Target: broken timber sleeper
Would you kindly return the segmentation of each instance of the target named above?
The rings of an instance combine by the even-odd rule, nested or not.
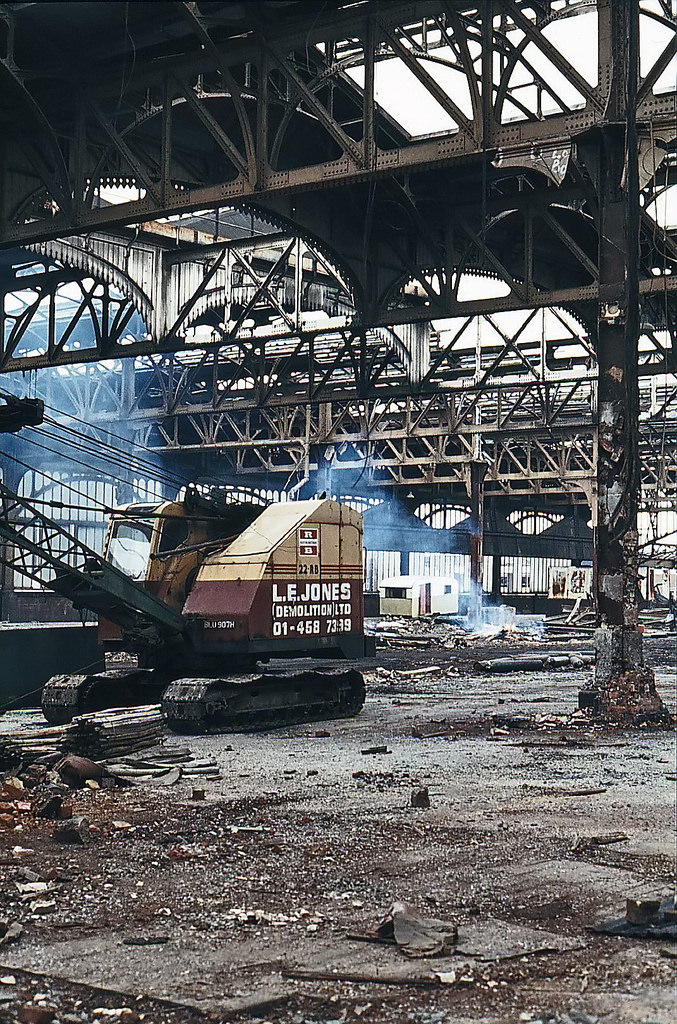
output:
[[[480,671],[492,673],[500,673],[542,671],[549,669],[568,668],[583,668],[593,664],[594,656],[586,654],[571,653],[573,654],[544,655],[531,657],[503,658],[491,660],[484,660],[475,662],[475,668]]]
[[[282,972],[283,977],[295,980],[316,981],[332,981],[356,984],[374,984],[397,985],[430,988],[440,986],[440,979],[436,976],[402,976],[394,974],[384,974],[349,972],[334,973],[329,971],[319,971],[295,969],[287,969]]]

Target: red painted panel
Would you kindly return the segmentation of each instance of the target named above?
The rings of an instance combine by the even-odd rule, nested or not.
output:
[[[204,642],[211,647],[214,643],[250,639],[300,639],[362,633],[363,623],[362,581],[318,581],[308,582],[296,580],[276,581],[265,580],[260,582],[239,581],[207,581],[196,583],[184,607],[184,614],[204,620]]]
[[[204,619],[205,640],[211,646],[214,640],[235,641],[249,638],[253,604],[260,584],[256,581],[220,581],[196,581],[184,605],[183,613],[193,618]]]
[[[98,640],[101,645],[107,641],[118,641],[122,639],[123,635],[121,628],[116,624],[102,617],[99,617],[98,624]]]

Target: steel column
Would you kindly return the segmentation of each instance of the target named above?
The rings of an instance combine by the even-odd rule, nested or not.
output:
[[[610,118],[616,122],[602,131],[599,155],[600,232],[599,258],[600,298],[598,337],[599,390],[598,397],[597,519],[596,542],[596,598],[598,618],[596,686],[605,690],[625,672],[640,668],[643,663],[641,637],[638,631],[637,552],[638,428],[637,360],[638,344],[638,307],[637,268],[639,240],[637,211],[638,195],[630,185],[637,180],[637,143],[634,110],[637,81],[637,3],[631,2],[608,7],[609,37],[617,57],[611,89]]]
[[[470,563],[472,614],[479,615],[482,603],[483,585],[483,550],[484,528],[484,481],[488,468],[485,462],[474,460],[469,463],[471,532],[470,539]]]
[[[601,132],[599,172],[600,210],[600,300],[598,339],[599,378],[597,476],[596,585],[597,614],[595,683],[598,710],[616,717],[630,718],[647,709],[645,691],[653,692],[653,673],[643,667],[642,635],[639,630],[638,503],[640,486],[638,352],[639,326],[639,198],[636,105],[638,63],[639,3],[630,0],[610,7],[611,38],[616,57],[609,115],[613,122]]]

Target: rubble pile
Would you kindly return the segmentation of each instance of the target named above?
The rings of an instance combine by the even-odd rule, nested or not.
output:
[[[86,818],[75,816],[72,794],[74,790],[112,789],[120,785],[141,784],[170,785],[182,779],[218,779],[222,776],[214,759],[195,757],[188,748],[164,744],[164,724],[159,705],[145,708],[123,709],[80,716],[68,726],[43,730],[47,737],[40,743],[40,732],[29,730],[3,736],[1,749],[4,764],[11,763],[13,774],[8,774],[0,784],[0,830],[15,829],[20,831],[32,821],[50,819],[57,823],[52,836],[57,842],[84,844],[89,837],[90,825]],[[129,751],[153,749],[141,757],[128,757]],[[106,760],[104,754],[115,754]]]
[[[639,621],[644,630],[645,636],[663,636],[668,632],[675,632],[675,617],[666,606],[658,607],[648,607],[641,610],[639,614]]]
[[[52,766],[34,763],[19,771],[19,775],[6,777],[0,788],[0,828],[12,828],[19,824],[23,815],[46,819],[73,819],[72,790],[85,789],[96,790],[114,788],[119,785],[137,784],[170,785],[182,779],[197,779],[218,780],[222,776],[217,764],[212,758],[197,758],[186,748],[169,746],[138,759],[132,758],[97,762],[69,753]]]
[[[574,627],[582,630],[595,628],[596,622],[595,612],[590,605],[581,606],[579,602],[575,602],[570,609],[564,608],[561,613],[547,616],[544,620],[544,624],[547,628],[552,630],[569,628]]]
[[[18,770],[17,775],[6,777],[0,787],[0,829],[18,827],[25,817],[75,822],[81,835],[79,820],[73,817],[72,791],[82,789],[96,790],[114,788],[119,785],[137,784],[170,785],[182,779],[220,780],[221,774],[217,764],[212,758],[196,758],[188,748],[167,746],[141,758],[129,758],[99,762],[73,754],[67,754],[52,765],[36,762]],[[67,841],[80,841],[70,838],[69,825],[61,829]]]
[[[224,923],[240,926],[251,925],[268,925],[274,927],[282,927],[299,922],[305,924],[307,933],[313,933],[318,931],[320,927],[325,921],[325,917],[321,914],[313,915],[307,908],[293,909],[288,913],[270,913],[259,908],[251,910],[243,908],[232,908],[224,913],[223,918]]]
[[[588,622],[570,621],[567,616],[555,616],[547,618],[542,616],[518,615],[505,622],[498,619],[493,623],[488,621],[477,628],[469,628],[468,622],[456,616],[433,615],[417,618],[384,617],[366,620],[365,630],[368,635],[375,637],[378,647],[415,650],[440,649],[463,649],[477,642],[491,641],[519,645],[527,644],[531,645],[550,644],[570,640],[588,640],[595,629]]]
[[[596,627],[596,617],[593,609],[587,606],[580,608],[576,606],[559,614],[546,616],[543,621],[541,639],[552,642],[565,642],[569,639],[581,639],[594,634]],[[667,632],[675,630],[674,621],[671,614],[663,607],[648,607],[641,610],[639,615],[640,627],[647,637],[665,636]]]
[[[9,768],[15,765],[39,760],[45,763],[54,763],[63,753],[72,752],[98,760],[127,754],[155,746],[164,738],[166,731],[160,705],[149,705],[140,707],[113,709],[76,716],[70,724],[62,726],[21,730],[0,737],[0,768]]]
[[[8,777],[4,781],[0,790],[0,828],[13,828],[17,823],[22,812],[30,810],[30,803],[27,799],[27,793],[22,780],[15,777]]]
[[[377,646],[398,649],[425,650],[431,648],[461,648],[467,645],[466,632],[461,626],[438,622],[432,617],[412,619],[406,618],[383,617],[379,619],[366,620],[365,629],[366,634],[376,637]]]
[[[580,709],[570,713],[494,713],[469,717],[434,719],[426,721],[418,721],[411,727],[411,736],[417,739],[459,739],[474,736],[486,736],[496,741],[504,740],[515,745],[526,747],[581,747],[592,746],[596,738],[608,732],[608,723],[600,718],[592,718],[588,712]]]
[[[22,829],[29,820],[46,819],[62,823],[75,821],[71,790],[88,785],[83,779],[70,775],[67,769],[68,757],[52,768],[35,762],[15,776],[6,776],[0,788],[0,829]],[[94,772],[85,772],[85,776],[98,774],[100,782],[90,783],[92,787],[98,788],[103,784],[102,769],[93,764]],[[114,779],[110,779],[110,784],[115,785]],[[66,765],[64,773],[59,770]]]
[[[650,669],[626,672],[611,686],[597,690],[585,691],[587,697],[588,709],[594,719],[616,726],[631,726],[638,727],[649,726],[673,728],[676,721],[657,693],[654,674]]]

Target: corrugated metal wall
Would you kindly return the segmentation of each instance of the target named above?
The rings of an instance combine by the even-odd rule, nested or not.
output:
[[[520,556],[503,556],[501,563],[501,591],[507,594],[547,594],[549,577],[548,571],[550,567],[570,566],[571,561],[566,559],[531,558]],[[411,552],[409,560],[409,575],[420,576],[454,576],[458,578],[462,592],[470,589],[470,560],[468,555],[452,553]],[[366,551],[364,560],[365,572],[365,591],[375,593],[381,580],[401,573],[401,557],[399,552],[387,551]],[[493,566],[493,556],[485,556],[483,560],[484,588],[490,592]]]
[[[469,556],[457,553],[443,553],[411,552],[410,557],[410,574],[422,576],[456,576],[459,580],[461,590],[468,590],[470,583],[470,561]],[[491,572],[492,560],[491,556],[485,556],[483,560],[483,569],[486,587],[486,581],[491,579]]]
[[[386,551],[364,551],[364,589],[368,592],[376,592],[381,579],[399,575],[401,571],[401,557],[400,552]]]
[[[508,556],[502,558],[501,567],[501,589],[503,593],[522,594],[547,594],[548,588],[550,567],[565,567],[571,565],[571,560],[565,559],[531,558],[520,556]]]

